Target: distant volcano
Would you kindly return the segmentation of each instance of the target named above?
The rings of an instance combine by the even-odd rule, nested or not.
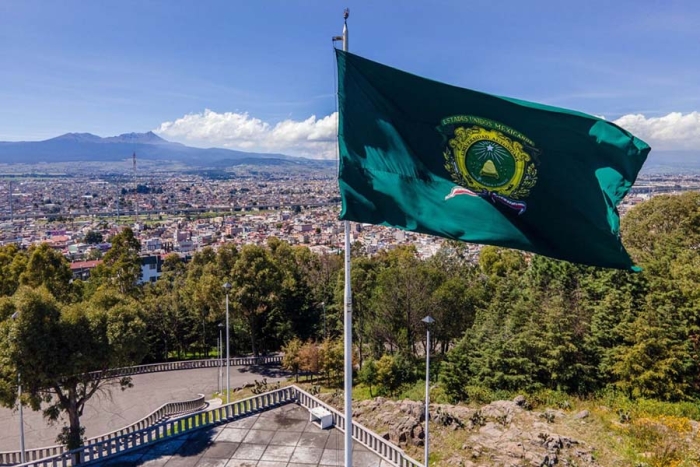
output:
[[[139,160],[175,161],[198,167],[235,165],[243,163],[254,165],[275,165],[332,164],[332,161],[320,161],[278,154],[254,153],[216,148],[199,148],[189,147],[179,143],[170,142],[149,131],[145,133],[130,133],[104,138],[88,133],[69,133],[42,141],[18,142],[0,142],[0,162],[7,163],[105,162],[110,161],[119,161],[130,158],[135,152]]]

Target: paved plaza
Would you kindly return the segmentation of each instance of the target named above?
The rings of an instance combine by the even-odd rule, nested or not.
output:
[[[304,408],[295,404],[288,404],[281,407],[213,428],[198,430],[188,435],[159,443],[151,447],[109,459],[100,465],[106,467],[280,467],[342,466],[344,461],[344,434],[335,428],[323,430],[309,421],[309,412]],[[354,443],[353,466],[358,467],[387,467],[391,465],[359,444]]]
[[[134,387],[121,392],[117,386],[97,393],[86,405],[81,421],[86,430],[85,437],[99,436],[124,427],[139,420],[165,403],[194,399],[199,393],[209,397],[217,390],[217,378],[218,368],[202,368],[135,375],[132,380]],[[40,411],[35,412],[25,406],[24,413],[26,445],[27,449],[53,446],[65,420],[51,426],[44,420]],[[284,380],[287,374],[275,366],[261,366],[257,367],[231,367],[231,388],[265,378],[270,382]],[[11,451],[19,449],[19,415],[16,410],[0,408],[0,435],[0,451]]]

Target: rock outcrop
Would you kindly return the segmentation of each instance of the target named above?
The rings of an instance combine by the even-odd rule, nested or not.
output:
[[[520,396],[512,401],[497,401],[477,409],[463,406],[436,404],[430,405],[431,427],[431,444],[436,445],[443,441],[459,447],[444,453],[438,465],[453,466],[510,466],[547,467],[556,466],[599,467],[593,456],[593,447],[577,440],[557,433],[557,427],[566,419],[582,419],[582,414],[571,415],[560,410],[548,410],[541,412],[528,410],[530,405]],[[353,409],[355,419],[360,423],[376,431],[379,435],[404,448],[419,447],[424,444],[424,407],[422,403],[408,400],[394,401],[381,398],[355,403]],[[328,402],[337,406],[342,404],[331,396],[324,396]]]

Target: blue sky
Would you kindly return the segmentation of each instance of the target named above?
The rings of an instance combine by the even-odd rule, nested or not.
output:
[[[104,136],[134,131],[155,130],[165,138],[199,146],[217,146],[330,158],[334,121],[334,64],[330,38],[342,30],[342,8],[350,6],[351,51],[409,72],[472,89],[575,109],[616,121],[662,149],[692,149],[700,147],[700,1],[446,1],[239,1],[70,1],[1,0],[0,5],[0,140],[39,140],[70,132],[89,132]]]

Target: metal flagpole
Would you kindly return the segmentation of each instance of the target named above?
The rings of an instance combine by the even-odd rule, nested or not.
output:
[[[135,189],[134,195],[135,217],[135,223],[138,223],[138,186],[136,176],[136,169],[137,171],[136,162],[136,155],[134,151],[133,154],[133,171],[134,191]]]
[[[232,287],[230,283],[226,282],[223,287],[225,288],[226,292],[226,333],[225,331],[226,346],[226,404],[230,404],[230,338],[229,334],[230,330],[229,317],[229,292]]]
[[[350,256],[351,245],[350,242],[350,221],[344,221],[345,273],[344,306],[344,400],[345,424],[344,453],[344,467],[351,467],[353,466],[352,457],[352,386],[352,300],[350,271],[351,273]],[[344,23],[343,32],[341,37],[333,37],[333,40],[342,40],[343,46],[343,51],[348,51],[349,45],[349,37],[347,23],[347,19],[349,15],[349,9],[344,9]]]
[[[217,390],[220,395],[221,393],[221,361],[222,363],[221,356],[221,349],[222,341],[221,337],[222,331],[221,327],[219,327],[219,337],[217,340],[217,358],[218,362],[217,363]]]
[[[430,390],[430,327],[435,321],[430,315],[421,320],[426,324],[426,346],[425,350],[426,354],[426,370],[425,393],[425,418],[424,441],[424,466],[428,467],[429,463],[429,454],[430,450],[429,445],[429,421],[430,417],[429,412]]]
[[[21,380],[21,375],[22,374],[18,373],[18,400],[19,408],[20,430],[20,449],[21,455],[20,459],[22,463],[26,463],[25,439],[24,432],[23,409],[22,397]]]
[[[22,372],[18,371],[17,376],[17,383],[18,385],[17,396],[19,408],[20,441],[20,460],[23,465],[26,461],[25,441],[24,430],[23,408],[22,397],[21,374]],[[11,316],[14,321],[19,317],[19,312],[15,312]]]

